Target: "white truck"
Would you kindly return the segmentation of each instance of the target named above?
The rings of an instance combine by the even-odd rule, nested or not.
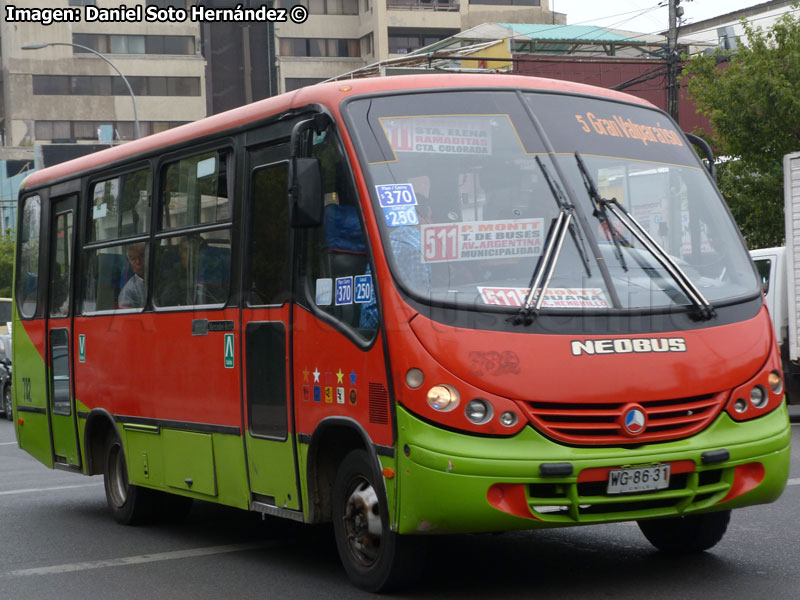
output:
[[[760,275],[767,305],[771,316],[780,348],[785,378],[787,399],[790,404],[800,404],[800,151],[784,156],[784,187],[786,246],[782,247],[751,250],[750,253]]]

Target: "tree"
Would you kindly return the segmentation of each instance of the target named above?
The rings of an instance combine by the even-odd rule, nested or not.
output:
[[[0,237],[0,297],[11,297],[12,293],[13,270],[15,251],[15,237],[12,230],[8,229],[6,234]]]
[[[740,45],[737,52],[726,55],[719,52],[712,56],[700,55],[688,61],[685,71],[689,91],[696,101],[698,111],[709,118],[713,129],[712,143],[720,154],[732,159],[720,168],[719,186],[750,248],[780,245],[784,240],[782,156],[800,149],[800,16],[795,16],[796,10],[785,14],[768,30],[743,21],[747,46]]]

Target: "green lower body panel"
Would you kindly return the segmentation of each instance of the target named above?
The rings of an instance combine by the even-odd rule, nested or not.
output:
[[[241,508],[248,509],[250,496],[247,484],[247,477],[242,438],[239,436],[182,431],[137,425],[124,425],[123,430],[129,480],[133,484]]]
[[[723,412],[707,430],[687,439],[632,448],[606,447],[570,447],[553,442],[529,427],[511,438],[484,438],[447,431],[420,420],[398,407],[398,438],[397,481],[398,504],[393,525],[398,532],[406,534],[472,532],[485,532],[602,523],[691,514],[771,502],[779,497],[788,479],[791,433],[785,404],[778,409],[758,419],[737,424]],[[671,470],[668,489],[624,494],[607,494],[609,468],[631,467],[670,463]],[[571,463],[573,474],[566,476],[541,476],[541,463]],[[723,462],[703,464],[702,453],[726,449],[730,456]]]

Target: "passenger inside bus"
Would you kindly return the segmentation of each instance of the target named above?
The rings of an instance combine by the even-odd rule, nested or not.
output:
[[[417,194],[418,203],[415,208],[420,225],[409,225],[392,228],[389,233],[390,245],[399,274],[406,284],[418,292],[429,290],[431,282],[431,267],[429,263],[423,261],[422,254],[420,226],[430,223],[431,208],[427,199]],[[363,328],[376,327],[378,323],[378,315],[374,292],[370,301],[362,306],[359,326]]]
[[[133,274],[127,281],[120,292],[117,304],[119,308],[139,308],[143,307],[146,299],[145,270],[146,265],[145,252],[145,242],[139,242],[127,246],[126,253]]]
[[[194,304],[194,289],[189,284],[191,269],[194,258],[202,241],[198,236],[183,236],[182,238],[170,240],[178,243],[160,246],[157,264],[157,276],[154,302],[159,306],[181,306]]]

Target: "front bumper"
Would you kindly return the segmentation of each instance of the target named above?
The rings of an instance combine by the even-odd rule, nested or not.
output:
[[[690,514],[770,502],[779,497],[788,479],[791,432],[785,403],[776,410],[758,419],[737,424],[723,412],[705,431],[686,439],[631,448],[610,447],[569,447],[549,440],[529,426],[511,438],[485,438],[448,431],[424,422],[398,406],[399,456],[397,460],[397,502],[392,526],[400,533],[441,533],[497,531],[603,523]],[[652,492],[617,495],[606,495],[607,470],[614,467],[645,465],[668,462],[673,466],[669,489]],[[541,463],[572,463],[574,472],[568,476],[541,476]],[[723,462],[703,464],[703,452],[726,449],[730,457]]]

